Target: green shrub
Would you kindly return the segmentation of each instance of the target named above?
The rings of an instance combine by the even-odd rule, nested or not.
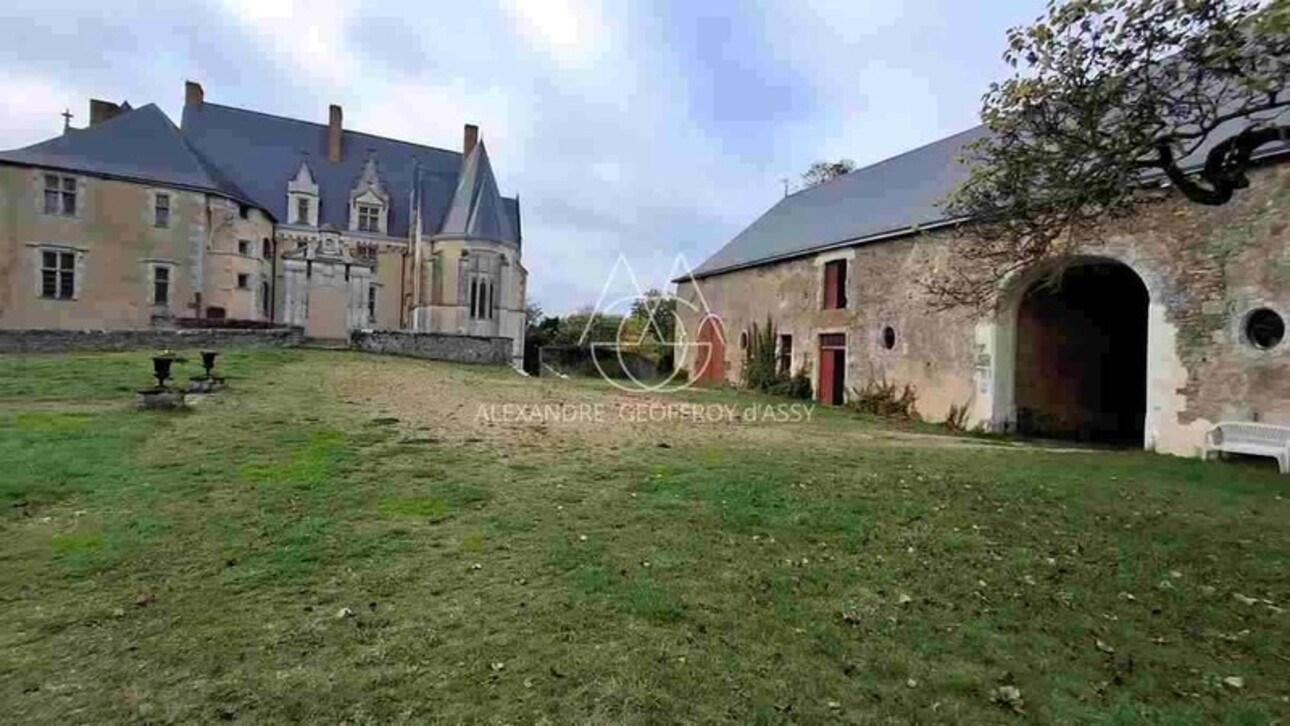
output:
[[[966,431],[966,424],[970,406],[966,403],[961,406],[952,403],[944,423],[945,427],[952,431],[959,432]]]
[[[781,376],[778,372],[775,351],[776,332],[773,324],[768,318],[765,328],[760,328],[755,322],[746,333],[747,344],[744,350],[744,362],[742,374],[744,387],[751,390],[769,393],[780,380]]]
[[[909,419],[918,419],[919,415],[916,410],[917,396],[916,389],[907,383],[901,388],[883,379],[867,381],[860,389],[853,388],[846,406],[853,410],[885,417]]]
[[[800,369],[790,377],[780,374],[779,379],[769,392],[775,395],[780,395],[799,400],[809,400],[813,398],[813,391],[810,378],[804,369]]]

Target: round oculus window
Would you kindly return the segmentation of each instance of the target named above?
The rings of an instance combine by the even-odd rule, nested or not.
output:
[[[1265,308],[1253,311],[1247,318],[1245,325],[1245,334],[1250,343],[1257,348],[1267,350],[1274,348],[1284,340],[1286,330],[1283,318],[1273,310]]]
[[[897,339],[896,332],[892,326],[887,326],[883,328],[881,335],[881,341],[884,348],[888,350],[894,349]]]

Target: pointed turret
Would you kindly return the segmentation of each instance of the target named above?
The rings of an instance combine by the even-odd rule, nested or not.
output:
[[[438,237],[474,238],[498,241],[511,241],[515,238],[498,189],[484,142],[480,141],[474,147],[466,159],[451,203]]]

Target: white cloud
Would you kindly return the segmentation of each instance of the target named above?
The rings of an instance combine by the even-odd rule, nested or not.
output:
[[[4,119],[0,127],[0,147],[5,149],[29,145],[49,138],[61,132],[64,120],[57,115],[67,109],[74,113],[73,125],[82,125],[88,112],[83,97],[78,89],[63,85],[52,79],[0,69],[0,118]]]
[[[57,132],[63,106],[83,106],[86,96],[159,102],[175,115],[183,76],[205,82],[208,100],[324,122],[328,102],[344,105],[346,127],[437,146],[459,148],[462,123],[480,124],[504,193],[521,195],[530,293],[550,311],[567,311],[592,302],[620,251],[649,285],[664,281],[678,249],[698,263],[779,199],[782,177],[794,177],[814,159],[848,156],[864,163],[878,160],[969,125],[987,68],[998,55],[994,37],[972,46],[970,24],[1001,10],[940,0],[893,2],[837,0],[701,9],[702,14],[745,13],[749,22],[732,24],[730,32],[760,34],[740,49],[748,57],[725,58],[721,47],[704,47],[669,14],[673,6],[582,0],[508,0],[475,4],[357,0],[308,4],[291,0],[217,0],[192,10],[190,25],[155,15],[145,4],[124,0],[109,13],[86,2],[79,13],[106,27],[117,51],[86,57],[71,40],[0,54],[0,147],[29,143]],[[726,89],[721,60],[756,85],[759,73],[772,72],[769,84],[793,82],[810,111],[763,105],[754,147],[707,93]],[[33,29],[48,26],[65,35],[86,26],[32,2]],[[79,56],[62,64],[48,52],[39,67],[18,66],[46,46]],[[1010,13],[1029,14],[1043,0],[1026,0]],[[84,63],[102,64],[89,81]],[[72,78],[101,85],[81,89]],[[994,35],[1007,26],[994,17]]]
[[[256,39],[268,53],[290,68],[293,79],[309,81],[320,87],[343,87],[354,79],[354,72],[361,62],[343,42],[337,42],[359,8],[356,3],[343,0],[329,0],[325,2],[309,2],[293,0],[221,0],[223,8],[231,19],[240,24],[245,33]]]
[[[608,30],[600,8],[592,2],[577,2],[573,0],[505,0],[502,7],[510,16],[519,34],[531,44],[547,53],[558,65],[567,70],[586,69],[601,57],[608,39]]]

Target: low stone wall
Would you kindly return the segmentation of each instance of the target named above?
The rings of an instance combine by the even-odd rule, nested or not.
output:
[[[0,329],[0,354],[24,354],[155,349],[188,350],[200,348],[224,349],[242,347],[295,347],[304,340],[303,328],[282,327],[269,329],[134,329],[114,330]]]
[[[437,333],[417,333],[389,330],[353,331],[350,336],[351,348],[363,352],[456,362],[504,365],[510,363],[512,343],[510,338],[456,335]]]
[[[660,373],[655,362],[632,351],[618,351],[607,348],[598,348],[594,351],[588,347],[570,346],[542,346],[539,351],[540,375],[547,375],[550,370],[569,375],[646,381],[667,376]]]

